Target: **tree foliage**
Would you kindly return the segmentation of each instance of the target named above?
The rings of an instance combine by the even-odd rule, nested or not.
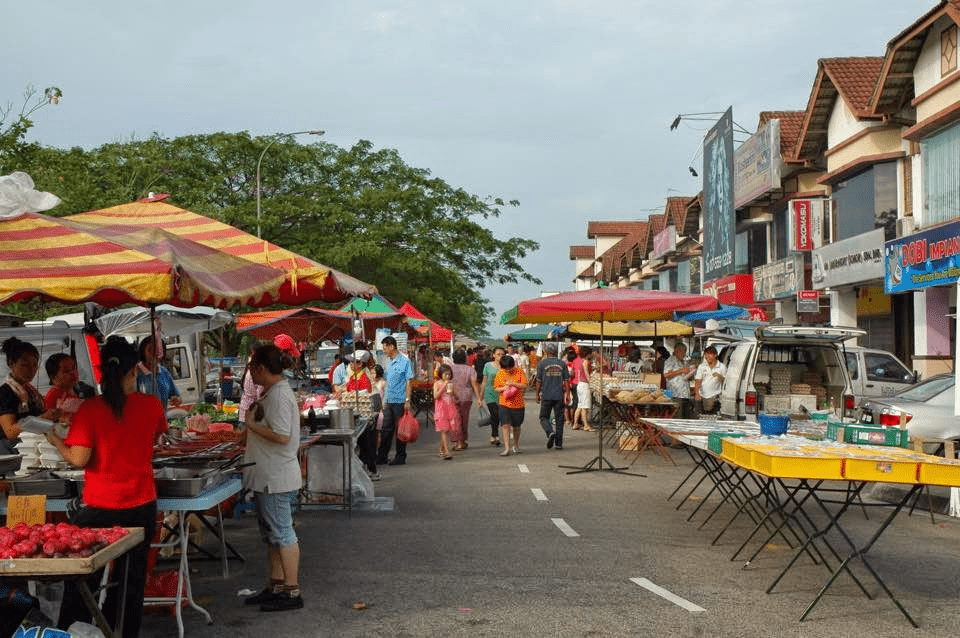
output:
[[[525,280],[540,283],[521,266],[521,259],[539,247],[535,241],[522,238],[498,239],[486,224],[520,202],[476,196],[431,175],[430,170],[408,166],[394,149],[376,149],[366,140],[346,149],[327,143],[300,144],[287,136],[276,141],[262,158],[260,186],[262,207],[259,221],[263,238],[376,285],[382,294],[398,303],[408,300],[437,322],[479,336],[493,313],[481,293],[483,288]],[[255,137],[245,132],[187,136],[169,139],[155,135],[149,139],[106,144],[90,151],[33,146],[21,153],[18,168],[31,174],[40,189],[56,193],[64,202],[50,213],[64,215],[132,201],[153,192],[170,193],[173,204],[223,221],[254,234],[257,228],[256,181],[257,158],[273,137]]]

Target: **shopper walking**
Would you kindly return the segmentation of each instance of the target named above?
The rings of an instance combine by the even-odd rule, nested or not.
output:
[[[449,460],[453,458],[450,452],[450,441],[451,435],[460,431],[460,414],[456,404],[452,367],[442,363],[437,370],[438,378],[433,384],[435,430],[440,434],[440,447],[439,454],[442,459]]]
[[[478,405],[484,404],[476,377],[475,370],[466,363],[466,354],[463,350],[459,349],[452,354],[453,366],[448,366],[452,371],[452,377],[456,406],[459,416],[459,429],[451,439],[455,442],[454,451],[460,451],[468,448],[468,430],[471,407],[475,400]]]
[[[384,413],[377,464],[387,463],[390,450],[396,436],[397,423],[406,410],[411,408],[412,381],[415,376],[411,362],[407,356],[399,352],[395,338],[387,335],[382,341],[382,346],[388,360],[384,375],[386,385]],[[389,465],[403,465],[406,461],[406,443],[396,440],[396,455],[389,461]]]
[[[521,453],[519,445],[521,429],[525,414],[524,393],[527,387],[527,378],[511,356],[505,354],[500,361],[501,368],[495,377],[494,384],[495,390],[500,393],[499,406],[501,427],[503,431],[504,443],[504,449],[500,456]]]
[[[566,365],[557,356],[557,346],[551,343],[544,346],[545,356],[539,361],[536,371],[535,385],[537,402],[540,403],[539,422],[547,437],[546,447],[549,448],[563,449],[564,409],[565,399],[569,390],[569,376]],[[554,425],[549,422],[552,414]]]
[[[483,399],[489,411],[490,417],[490,445],[500,446],[500,416],[499,403],[500,395],[494,388],[494,380],[500,369],[499,363],[505,352],[504,348],[498,346],[493,350],[492,359],[484,364],[481,385],[483,389]]]

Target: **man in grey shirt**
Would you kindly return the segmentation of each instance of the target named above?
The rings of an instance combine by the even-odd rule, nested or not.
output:
[[[680,405],[677,414],[677,418],[689,418],[690,412],[690,379],[695,372],[694,368],[685,362],[687,349],[685,344],[678,342],[675,346],[672,355],[664,362],[663,373],[666,380],[666,389],[670,391],[673,399]]]
[[[564,399],[569,387],[569,374],[566,364],[557,357],[557,348],[555,344],[549,343],[544,346],[545,357],[538,363],[536,374],[536,399],[540,406],[539,416],[540,424],[547,436],[547,449],[554,448],[559,449],[563,448]],[[553,415],[554,425],[552,428],[550,421],[551,411]]]

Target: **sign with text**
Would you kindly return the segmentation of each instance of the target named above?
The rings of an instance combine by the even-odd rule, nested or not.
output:
[[[797,293],[797,313],[815,313],[819,311],[819,290],[799,290]]]
[[[812,288],[820,290],[832,287],[884,279],[884,229],[875,229],[866,233],[829,244],[815,250],[811,253],[812,267]]]
[[[650,259],[657,259],[676,250],[677,236],[676,230],[674,226],[668,226],[663,230],[656,234],[653,239],[653,248],[650,254]]]
[[[960,277],[960,222],[954,222],[925,231],[886,242],[884,249],[884,263],[885,267],[884,288],[888,294],[938,285],[954,285]]]
[[[794,296],[803,286],[803,256],[798,254],[791,257],[773,262],[757,267],[754,272],[753,281],[754,300],[758,302]]]
[[[734,272],[734,248],[736,224],[734,202],[734,167],[732,106],[731,106],[705,136],[703,144],[703,228],[704,236],[703,259],[704,268],[703,281],[712,281]]]
[[[808,251],[815,248],[813,227],[814,219],[814,200],[805,199],[803,200],[793,200],[791,203],[793,222],[792,226],[793,232],[792,248],[796,251]],[[821,211],[823,206],[818,206]],[[822,203],[817,200],[818,205]]]
[[[734,181],[734,194],[735,208],[740,208],[768,192],[781,186],[782,161],[780,151],[780,121],[774,118],[738,147],[734,155],[735,160]]]
[[[7,501],[7,519],[6,526],[12,528],[21,522],[31,525],[41,525],[45,523],[46,517],[46,495],[9,495]]]

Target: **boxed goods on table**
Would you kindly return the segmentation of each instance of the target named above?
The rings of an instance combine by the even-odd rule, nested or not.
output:
[[[816,395],[810,394],[790,394],[790,414],[801,414],[805,412],[810,413],[815,412],[818,408],[817,399]]]
[[[762,409],[768,413],[789,413],[791,409],[791,399],[790,395],[764,395],[763,400]]]
[[[740,438],[746,435],[741,432],[710,432],[708,435],[708,448],[717,454],[723,454],[723,438]]]
[[[909,431],[898,427],[870,426],[859,424],[847,424],[835,422],[829,422],[827,428],[827,438],[848,443],[875,445],[906,448],[909,444]]]

